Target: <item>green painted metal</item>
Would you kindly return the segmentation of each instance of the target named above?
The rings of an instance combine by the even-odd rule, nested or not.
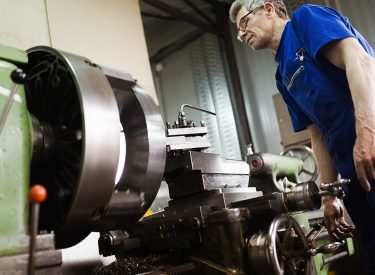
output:
[[[326,254],[324,255],[320,253],[317,254],[317,255],[313,257],[313,260],[316,268],[317,274],[322,275],[331,273],[330,266],[330,264],[323,265],[323,259],[334,255],[332,254]],[[291,216],[301,225],[301,226],[304,230],[305,233],[309,232],[311,229],[307,215],[304,213],[297,213]],[[353,238],[347,238],[346,241],[346,250],[348,253],[348,255],[353,255],[355,251],[354,250]],[[316,243],[317,248],[331,242],[329,238],[327,237],[328,238],[318,240]]]
[[[313,262],[315,266],[317,273],[317,274],[321,275],[328,274],[329,272],[329,265],[323,265],[323,257],[321,253],[320,253],[313,257]],[[297,213],[293,215],[292,215],[304,230],[305,234],[311,230],[311,229],[307,215],[304,213]],[[317,247],[324,244],[329,242],[329,241],[328,237],[327,240],[319,241],[317,243]]]
[[[275,183],[280,176],[284,176],[288,178],[288,180],[292,181],[293,182],[297,182],[297,179],[298,175],[302,170],[303,166],[303,162],[301,159],[275,155],[274,157],[273,155],[273,160],[275,164],[272,169],[272,176]]]
[[[346,240],[348,255],[353,255],[355,251],[354,250],[354,246],[353,239],[351,238],[347,238]]]
[[[32,150],[32,128],[31,119],[26,106],[25,90],[23,85],[19,85],[18,89],[2,132],[0,136],[0,215],[1,219],[0,224],[0,256],[17,254],[28,246],[28,223],[29,207],[27,195],[29,187],[30,170],[30,166]],[[13,83],[10,77],[11,72],[21,63],[27,62],[27,57],[17,50],[2,46],[0,46],[0,110],[3,108]]]

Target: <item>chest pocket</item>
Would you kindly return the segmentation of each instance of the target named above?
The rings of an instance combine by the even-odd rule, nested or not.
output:
[[[293,60],[289,62],[284,73],[283,80],[282,78],[283,84],[287,89],[290,92],[295,83],[298,79],[305,69],[304,61],[305,61],[304,49],[302,48],[296,52],[296,56]]]

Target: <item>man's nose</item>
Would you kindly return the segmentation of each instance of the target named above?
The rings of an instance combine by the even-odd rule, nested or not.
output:
[[[243,42],[245,38],[246,35],[246,31],[239,30],[238,33],[237,37],[239,41]]]

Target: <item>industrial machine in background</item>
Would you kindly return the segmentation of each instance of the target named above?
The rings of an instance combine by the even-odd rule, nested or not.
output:
[[[58,249],[72,246],[80,242],[91,232],[101,232],[98,242],[100,254],[106,256],[115,255],[118,261],[97,271],[109,274],[111,268],[122,274],[152,273],[159,274],[322,274],[328,273],[328,263],[353,253],[351,238],[331,241],[322,223],[321,196],[327,194],[342,197],[345,180],[319,186],[314,182],[317,171],[311,172],[303,166],[303,159],[267,154],[249,154],[247,162],[224,159],[220,155],[204,152],[210,146],[206,136],[207,128],[202,121],[199,126],[186,118],[184,107],[209,112],[190,105],[181,106],[177,121],[164,127],[158,107],[131,75],[99,66],[85,58],[46,47],[35,47],[25,53],[11,48],[0,46],[0,103],[2,110],[0,121],[0,273],[33,272],[40,274],[58,274],[61,270],[61,253]],[[163,178],[168,184],[170,200],[163,211],[143,217],[155,198]],[[30,206],[26,193],[34,185],[43,185],[47,191],[47,200],[40,205],[40,214],[29,216],[38,207]],[[299,181],[298,177],[304,172],[313,178],[308,181]],[[30,234],[37,224],[39,234]]]

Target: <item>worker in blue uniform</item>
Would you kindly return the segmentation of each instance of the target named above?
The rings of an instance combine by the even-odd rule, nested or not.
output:
[[[295,132],[306,129],[310,130],[312,146],[320,167],[322,182],[335,182],[339,176],[352,181],[347,187],[344,203],[361,237],[365,252],[365,268],[369,274],[375,274],[375,103],[375,52],[363,37],[351,24],[348,19],[332,8],[314,5],[304,5],[295,11],[290,20],[284,3],[279,0],[235,0],[230,9],[230,19],[237,24],[238,31],[238,39],[247,44],[254,50],[269,49],[274,53],[277,64],[276,77],[276,85],[286,102]],[[328,196],[323,199],[324,206],[325,224],[332,237],[346,237],[354,228],[345,221],[341,200]]]

